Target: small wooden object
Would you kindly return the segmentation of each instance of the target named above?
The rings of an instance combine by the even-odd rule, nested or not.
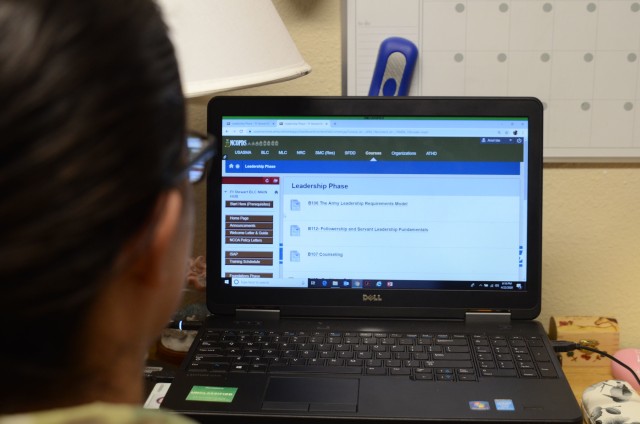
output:
[[[552,316],[550,322],[549,335],[552,340],[562,340],[580,343],[587,344],[599,350],[604,351],[612,355],[619,349],[619,326],[616,318],[595,316]],[[560,354],[563,368],[574,367],[604,367],[608,369],[611,361],[602,355],[588,351],[576,350]]]

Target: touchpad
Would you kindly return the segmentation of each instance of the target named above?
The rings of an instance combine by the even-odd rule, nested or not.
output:
[[[292,377],[272,377],[269,382],[262,407],[263,410],[295,411],[302,412],[306,411],[313,412],[356,412],[359,388],[359,379],[352,378]]]

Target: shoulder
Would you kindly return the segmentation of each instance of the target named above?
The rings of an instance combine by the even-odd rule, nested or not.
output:
[[[87,405],[32,413],[5,416],[0,416],[0,424],[117,424],[193,424],[193,421],[183,416],[162,410],[153,410],[145,409],[139,406],[127,405],[120,405],[101,403],[95,403]]]

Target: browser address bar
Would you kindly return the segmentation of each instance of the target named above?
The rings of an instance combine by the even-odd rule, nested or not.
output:
[[[337,128],[309,127],[305,125],[304,127],[286,126],[271,128],[231,129],[223,129],[223,135],[282,136],[287,136],[304,135],[311,136],[315,135],[348,136],[428,136],[435,137],[439,136],[476,137],[504,137],[502,133],[504,129],[478,128],[426,128],[422,129],[418,128]],[[519,137],[527,137],[527,130],[520,130]]]

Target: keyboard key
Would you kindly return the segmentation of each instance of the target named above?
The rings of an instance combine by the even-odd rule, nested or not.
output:
[[[390,367],[390,374],[393,375],[409,375],[411,374],[411,370],[407,368],[396,367],[392,367],[391,369]]]
[[[535,369],[534,363],[532,362],[519,362],[518,364],[518,368],[521,369]]]
[[[331,366],[290,366],[286,365],[282,366],[275,366],[273,365],[269,367],[268,371],[273,374],[303,373],[306,374],[362,374],[362,367]]]
[[[540,364],[539,366],[540,376],[544,378],[557,378],[557,374],[555,370],[551,364]]]
[[[514,359],[519,362],[529,362],[533,360],[532,356],[528,354],[516,354],[515,356],[514,354]]]
[[[454,361],[471,360],[471,355],[468,353],[433,353],[433,356],[432,354],[434,360],[449,360]]]
[[[501,361],[511,361],[514,359],[512,355],[510,354],[496,354],[496,360]],[[516,357],[516,360],[524,360],[522,359],[517,359]]]
[[[229,367],[229,363],[228,363],[222,362],[224,363],[214,363],[210,365],[209,370],[213,372],[225,372],[227,371]]]
[[[380,367],[366,367],[365,370],[366,374],[369,375],[386,375],[386,368]]]
[[[544,347],[531,347],[530,350],[531,354],[535,359],[537,361],[542,362],[546,362],[550,361],[549,355]]]
[[[250,364],[248,368],[248,372],[263,373],[265,373],[267,370],[267,365],[263,364]]]
[[[446,346],[445,351],[445,352],[450,353],[468,353],[471,351],[470,350],[469,346]]]
[[[439,360],[434,361],[423,361],[424,368],[472,368],[474,364],[470,361],[457,361]]]
[[[481,361],[493,361],[494,357],[493,358],[493,354],[489,353],[480,353],[478,354],[477,355],[477,359]]]
[[[467,339],[437,339],[435,342],[436,345],[451,346],[467,346],[468,344],[466,340]]]
[[[234,364],[230,369],[230,372],[247,372],[249,369],[249,365],[238,364]]]
[[[482,369],[480,372],[483,377],[518,377],[518,375],[515,369]]]

